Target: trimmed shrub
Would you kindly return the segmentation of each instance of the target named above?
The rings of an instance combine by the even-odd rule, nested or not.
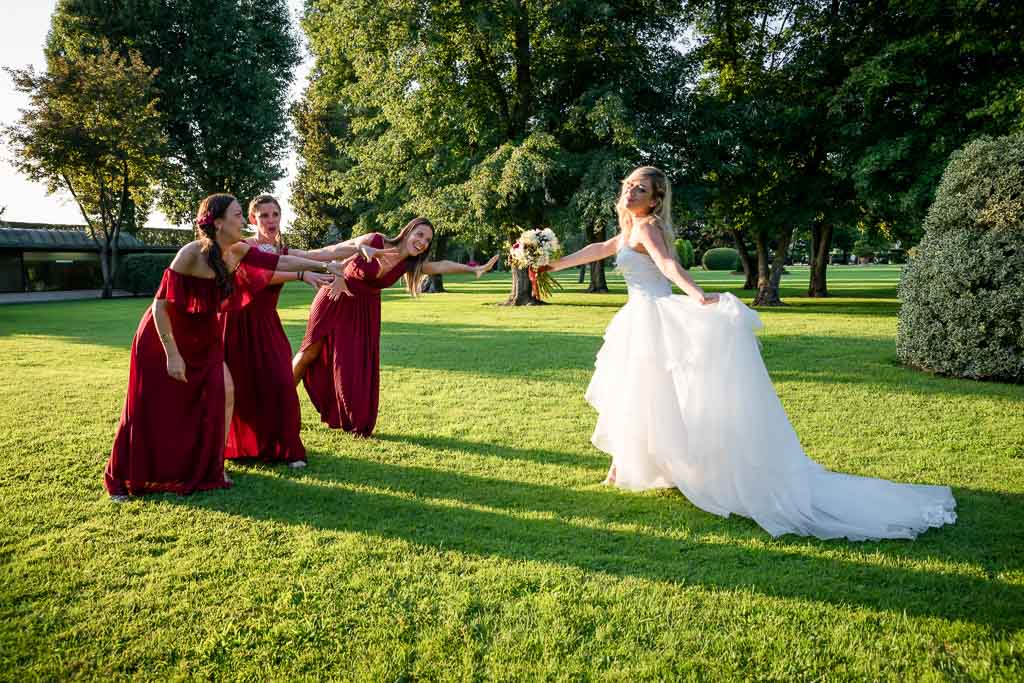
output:
[[[924,224],[924,237],[903,272],[898,292],[902,301],[897,330],[897,354],[904,363],[931,372],[961,377],[1024,383],[1024,132],[996,139],[984,138],[974,141],[952,155]]]
[[[680,263],[684,269],[690,269],[695,263],[695,256],[692,244],[689,240],[680,238],[675,240],[675,247]]]
[[[120,266],[120,270],[124,278],[124,286],[135,295],[143,294],[151,295],[155,293],[162,278],[164,270],[169,266],[175,255],[174,253],[143,253],[139,254],[131,254],[123,258]]]
[[[741,267],[739,260],[738,252],[732,248],[723,247],[710,249],[704,253],[702,260],[702,264],[705,270],[714,271],[735,271]]]

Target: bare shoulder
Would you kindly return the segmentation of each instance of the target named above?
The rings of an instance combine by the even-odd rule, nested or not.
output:
[[[227,266],[229,272],[234,271],[244,258],[252,247],[252,245],[246,241],[240,241],[230,246],[224,255],[224,260]]]
[[[184,246],[179,250],[170,264],[170,268],[176,272],[188,275],[198,275],[197,270],[201,269],[202,257],[203,257],[202,246],[199,241],[192,241]]]
[[[650,235],[660,233],[661,227],[660,220],[655,216],[646,216],[634,221],[633,228],[637,230],[639,234],[650,236]]]

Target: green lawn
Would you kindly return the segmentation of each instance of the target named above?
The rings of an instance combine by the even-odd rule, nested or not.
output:
[[[959,504],[959,523],[908,542],[855,543],[787,537],[773,540],[747,519],[711,517],[672,492],[633,494],[601,487],[608,460],[588,443],[594,415],[582,398],[604,327],[625,299],[623,282],[613,275],[611,295],[587,295],[567,273],[551,307],[496,307],[508,289],[508,278],[496,274],[478,283],[448,278],[449,293],[410,300],[397,288],[385,292],[381,410],[375,438],[363,441],[322,427],[303,392],[304,439],[311,456],[307,470],[229,465],[235,488],[183,498],[165,494],[116,506],[103,493],[102,472],[123,401],[131,337],[148,300],[0,306],[0,501],[0,679],[181,678],[427,680],[644,679],[1021,679],[1024,664],[1024,387],[932,377],[899,366],[894,351],[897,267],[831,269],[832,300],[805,300],[807,269],[795,268],[783,285],[788,307],[763,312],[763,352],[778,391],[809,455],[833,469],[909,482],[951,484]],[[294,346],[301,339],[311,290],[288,285],[280,309]],[[718,291],[741,284],[734,275],[697,273],[698,280]]]

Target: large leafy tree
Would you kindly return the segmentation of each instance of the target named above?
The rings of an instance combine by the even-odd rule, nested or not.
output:
[[[43,74],[30,69],[9,71],[17,89],[29,97],[29,105],[21,111],[20,121],[4,129],[15,154],[15,166],[30,178],[45,183],[50,192],[66,191],[74,198],[87,224],[88,231],[100,251],[104,298],[111,297],[118,261],[118,239],[121,232],[142,223],[152,201],[155,182],[162,173],[166,139],[162,131],[153,94],[154,71],[134,52],[126,59],[102,45],[97,53],[80,55],[74,59],[52,56]]]
[[[679,4],[667,2],[531,2],[526,0],[388,1],[353,0],[345,3],[309,0],[304,23],[317,64],[304,111],[321,112],[327,145],[303,152],[304,174],[299,184],[324,197],[333,196],[351,211],[357,231],[391,229],[416,213],[430,216],[439,230],[468,241],[511,238],[523,229],[550,225],[563,234],[585,231],[590,239],[599,239],[614,217],[612,207],[619,178],[634,164],[660,160],[663,120],[677,100],[683,58],[670,44],[678,29]],[[533,304],[524,274],[518,274],[511,302]]]
[[[168,140],[168,171],[163,180],[159,205],[170,220],[181,223],[188,221],[202,195],[225,190],[245,199],[270,189],[284,173],[282,162],[288,143],[286,100],[294,68],[300,60],[297,37],[292,29],[286,0],[59,0],[47,46],[48,57],[73,57],[96,50],[100,40],[107,40],[116,51],[136,50],[148,66],[158,69],[155,82],[161,126]]]
[[[693,121],[685,131],[692,161],[690,172],[708,187],[706,210],[709,225],[734,237],[750,284],[756,272],[756,305],[780,304],[778,290],[784,263],[796,229],[811,224],[817,212],[816,200],[824,193],[824,145],[814,122],[818,115],[813,98],[808,97],[815,84],[795,57],[801,43],[800,26],[808,17],[808,3],[801,0],[747,1],[724,0],[694,5],[693,16],[699,42],[695,51],[704,66],[694,107]],[[747,258],[748,243],[753,245],[756,263]]]
[[[853,67],[830,101],[842,145],[840,159],[853,180],[865,227],[880,229],[890,239],[903,241],[906,247],[920,239],[923,220],[951,153],[969,140],[987,133],[1003,133],[1020,125],[1024,88],[1024,43],[1019,39],[1024,21],[1024,4],[1004,2],[917,0],[872,0],[858,4],[855,12],[870,29],[862,32],[859,40],[846,42],[845,58]]]

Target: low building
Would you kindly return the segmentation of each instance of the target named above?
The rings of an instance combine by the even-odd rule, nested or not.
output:
[[[99,249],[83,226],[34,223],[7,221],[0,224],[0,292],[25,292],[97,289],[103,286]],[[147,244],[133,235],[122,233],[118,239],[118,257],[136,253],[175,253],[179,246]],[[168,233],[183,233],[186,239],[190,238],[191,231],[167,230]],[[146,229],[146,233],[164,230]],[[181,241],[174,239],[160,242]]]

